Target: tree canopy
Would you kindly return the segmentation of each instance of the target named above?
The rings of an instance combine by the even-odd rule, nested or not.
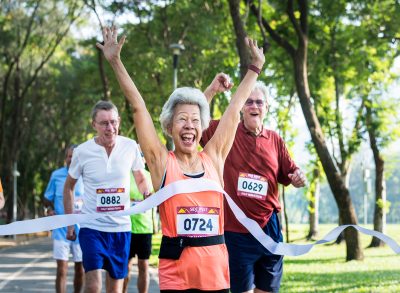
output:
[[[12,208],[12,168],[16,161],[21,175],[18,182],[19,219],[41,215],[41,198],[51,172],[63,164],[64,148],[71,143],[81,143],[93,135],[90,123],[90,109],[99,99],[110,99],[118,106],[122,119],[121,134],[136,138],[129,105],[125,101],[108,65],[102,63],[101,56],[95,46],[97,39],[93,37],[78,37],[75,30],[95,27],[100,36],[101,25],[113,25],[112,21],[121,20],[120,32],[128,36],[122,54],[129,72],[134,78],[156,123],[162,106],[173,89],[173,76],[171,43],[183,44],[186,48],[179,57],[178,74],[178,86],[193,86],[204,90],[218,71],[228,73],[237,85],[249,59],[239,37],[246,33],[256,38],[265,48],[267,61],[261,78],[271,89],[271,98],[276,106],[266,119],[276,121],[278,131],[291,147],[295,143],[298,132],[310,131],[314,146],[309,156],[316,165],[318,155],[331,186],[344,184],[337,194],[349,189],[345,184],[351,171],[352,159],[364,141],[376,142],[371,146],[380,156],[389,143],[399,138],[398,96],[392,96],[388,88],[398,82],[398,76],[391,70],[398,55],[400,35],[400,1],[352,0],[272,1],[207,0],[123,1],[89,0],[13,1],[7,0],[0,7],[0,172],[7,200],[7,213],[10,220]],[[309,129],[298,129],[298,123],[291,118],[298,105],[306,106],[313,116]],[[218,117],[224,110],[230,98],[228,93],[213,100],[212,115]]]

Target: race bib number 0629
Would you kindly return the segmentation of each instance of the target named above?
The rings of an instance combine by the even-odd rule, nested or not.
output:
[[[243,196],[257,199],[261,200],[265,200],[267,194],[268,186],[268,180],[264,177],[259,175],[240,172],[238,179],[238,184],[237,188],[238,192],[238,196]]]

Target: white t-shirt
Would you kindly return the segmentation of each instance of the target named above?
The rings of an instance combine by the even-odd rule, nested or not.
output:
[[[130,208],[130,172],[143,169],[144,165],[137,143],[133,140],[122,136],[117,136],[115,145],[109,157],[108,156],[104,147],[99,145],[92,139],[80,145],[74,150],[71,164],[69,168],[69,174],[72,178],[76,179],[82,176],[84,187],[84,191],[82,213],[88,214],[99,213],[108,213]],[[107,216],[85,223],[80,226],[105,232],[127,232],[131,230],[131,222],[129,216],[118,217],[112,216]]]

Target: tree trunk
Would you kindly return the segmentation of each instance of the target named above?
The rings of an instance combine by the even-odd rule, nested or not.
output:
[[[251,57],[248,50],[245,42],[245,38],[247,34],[242,21],[239,9],[240,9],[240,0],[229,0],[229,4],[230,12],[236,36],[236,45],[240,59],[240,75],[242,80],[247,71],[247,68],[251,61]]]
[[[345,183],[345,185],[348,190],[349,187],[350,177],[352,165],[350,163],[348,169],[344,168],[342,170],[342,179]],[[338,236],[335,242],[335,244],[340,244],[345,240],[344,236],[344,232],[341,232]],[[340,212],[338,215],[338,224],[339,226],[344,224],[343,220],[340,217]]]
[[[106,74],[104,68],[104,63],[103,54],[101,50],[97,49],[98,57],[99,71],[102,84],[103,92],[103,96],[102,100],[109,101],[111,97],[111,93],[109,87],[109,82]]]
[[[384,219],[385,213],[385,208],[384,204],[386,200],[384,193],[384,160],[381,154],[378,146],[374,129],[372,123],[372,117],[371,108],[367,105],[366,110],[367,114],[366,119],[369,137],[370,145],[373,153],[375,165],[375,198],[374,221],[374,230],[384,233],[384,227],[385,223]],[[384,242],[376,237],[373,237],[369,247],[377,247],[384,246]]]
[[[341,244],[344,239],[344,232],[341,232],[338,236],[336,240],[335,239],[335,244]],[[343,221],[340,217],[340,212],[338,216],[339,217],[338,219],[338,223],[339,227],[341,225],[343,225]]]
[[[314,184],[311,196],[311,198],[309,201],[309,232],[307,236],[308,241],[309,240],[314,239],[316,238],[318,234],[319,218],[319,209],[320,187],[320,173],[317,165],[313,171],[313,184]]]
[[[325,173],[339,210],[339,216],[343,221],[344,224],[350,224],[357,225],[357,217],[351,199],[348,188],[346,188],[345,183],[335,166],[326,144],[324,136],[318,120],[311,103],[308,81],[306,59],[307,61],[307,40],[304,40],[305,44],[299,48],[293,56],[294,70],[296,86],[297,91],[304,116],[311,135],[312,140],[320,160],[324,169]],[[346,260],[360,260],[364,258],[358,231],[354,229],[347,229],[344,231],[346,242]]]

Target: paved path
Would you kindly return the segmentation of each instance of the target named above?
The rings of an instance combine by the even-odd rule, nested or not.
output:
[[[29,240],[27,243],[0,249],[0,292],[8,293],[21,292],[54,292],[56,266],[56,262],[52,258],[52,240],[46,237]],[[159,292],[157,270],[151,267],[150,274],[150,293]],[[73,276],[73,264],[71,261],[69,265],[67,285],[67,292],[73,292],[73,286],[72,282]],[[136,286],[137,276],[137,266],[134,266],[132,277],[129,287],[129,292],[137,292]],[[105,292],[104,287],[103,283],[103,292]]]

